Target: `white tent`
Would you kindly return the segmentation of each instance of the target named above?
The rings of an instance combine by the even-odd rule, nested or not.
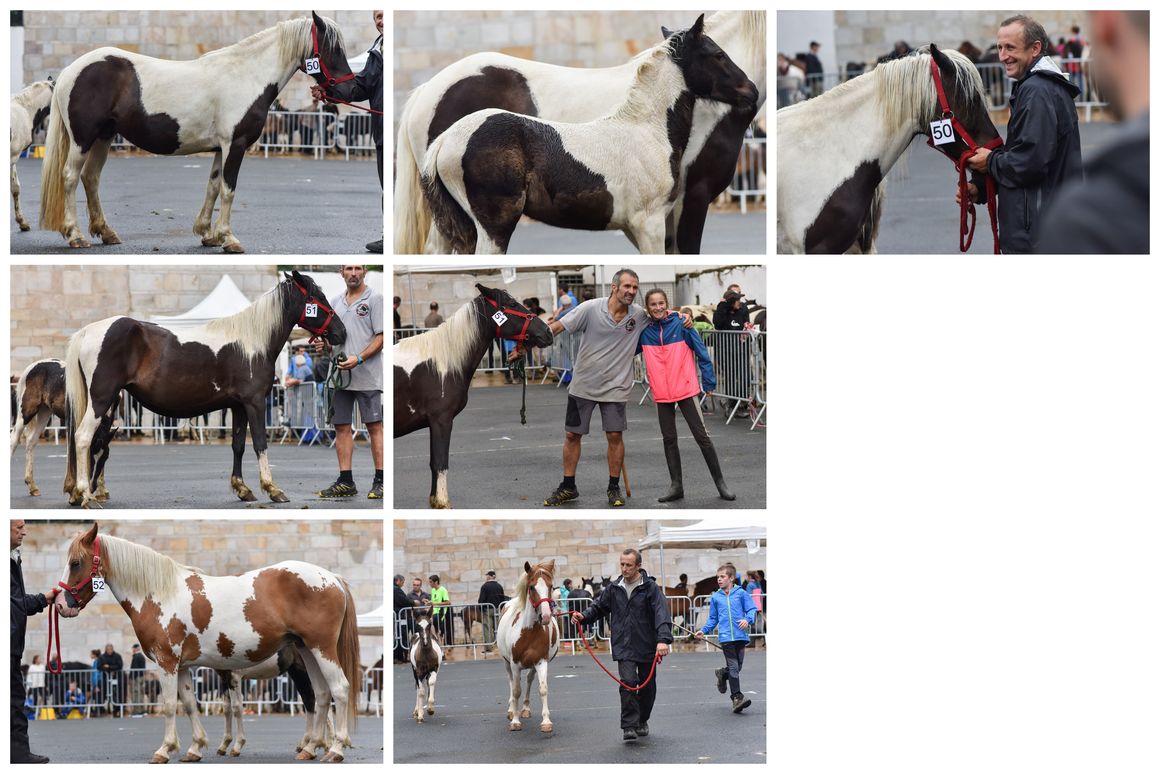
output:
[[[214,289],[194,307],[184,313],[172,316],[154,317],[151,321],[172,330],[187,329],[203,325],[210,321],[235,314],[250,306],[251,302],[240,290],[229,275],[225,274]]]
[[[361,635],[373,635],[384,636],[384,622],[386,614],[385,608],[385,604],[381,604],[378,608],[369,612],[357,615],[358,633]]]
[[[676,527],[659,526],[655,531],[645,536],[637,546],[641,551],[653,547],[659,547],[662,585],[668,585],[664,575],[664,547],[721,550],[744,548],[751,554],[757,553],[766,542],[767,529],[763,525],[722,525],[714,526],[710,521],[702,521],[691,525]]]

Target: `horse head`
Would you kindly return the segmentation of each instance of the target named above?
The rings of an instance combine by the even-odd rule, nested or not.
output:
[[[534,609],[540,613],[540,623],[546,626],[551,619],[550,605],[555,567],[555,559],[545,563],[538,564],[533,567],[529,562],[525,561],[525,582],[529,601]]]
[[[333,84],[349,80],[354,77],[350,70],[340,29],[330,18],[323,17],[312,11],[312,50],[303,69],[324,89]],[[312,66],[312,61],[315,57],[318,61],[318,66]]]
[[[61,617],[75,617],[91,601],[95,594],[91,580],[102,575],[103,569],[98,532],[98,524],[94,523],[90,529],[74,538],[68,549],[68,563],[60,585],[61,591],[56,597],[54,603],[57,611]]]
[[[687,86],[695,96],[718,101],[740,108],[756,108],[759,95],[755,85],[746,75],[714,41],[704,33],[704,15],[702,14],[690,29],[674,32],[662,27],[662,33],[668,42],[672,60],[681,68]]]
[[[336,346],[342,345],[346,340],[347,333],[342,321],[330,306],[325,294],[312,278],[293,270],[289,275],[283,274],[288,290],[283,296],[287,315],[296,320],[298,326]]]
[[[431,648],[432,642],[441,643],[439,632],[432,622],[432,607],[417,608],[414,620],[415,629],[412,640],[412,646],[417,642],[423,648]]]
[[[929,46],[929,52],[938,68],[949,109],[978,146],[983,146],[999,137],[999,133],[991,120],[985,97],[985,93],[981,77],[976,67],[963,55],[954,50],[942,51],[933,42]],[[933,146],[956,163],[969,146],[956,130],[954,142]],[[934,112],[922,126],[923,133],[930,134],[929,122],[946,117],[936,99]]]
[[[497,338],[520,341],[526,339],[532,346],[545,347],[552,345],[553,336],[548,325],[527,309],[503,289],[487,287],[477,283],[476,287],[484,300],[483,314],[495,322]]]

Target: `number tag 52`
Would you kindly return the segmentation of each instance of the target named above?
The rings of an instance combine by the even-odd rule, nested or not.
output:
[[[935,145],[947,144],[955,141],[955,136],[951,121],[948,119],[941,119],[930,123],[932,142]]]
[[[105,588],[105,582],[103,577],[97,577],[92,578],[92,592],[97,593],[103,591]]]

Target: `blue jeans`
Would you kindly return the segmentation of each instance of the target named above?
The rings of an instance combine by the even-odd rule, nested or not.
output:
[[[741,693],[739,675],[744,661],[746,642],[742,641],[720,643],[725,657],[731,696],[735,696]]]

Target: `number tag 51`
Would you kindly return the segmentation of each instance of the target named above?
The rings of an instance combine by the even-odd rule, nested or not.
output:
[[[935,145],[947,144],[955,141],[955,136],[951,121],[948,119],[941,119],[930,123],[932,142]]]
[[[492,318],[497,325],[497,326],[501,326],[507,321],[507,317],[502,310],[496,312],[492,316]]]

